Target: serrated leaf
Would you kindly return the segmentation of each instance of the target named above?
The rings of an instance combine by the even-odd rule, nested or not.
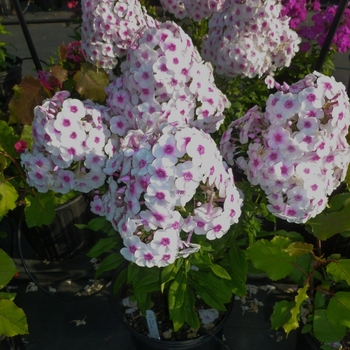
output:
[[[292,244],[288,246],[285,250],[290,256],[300,256],[306,254],[308,254],[312,252],[314,247],[312,246],[314,245],[306,243],[298,242],[293,242]]]
[[[287,238],[278,236],[269,241],[265,240],[260,240],[256,241],[253,245],[246,250],[246,255],[252,262],[255,268],[262,270],[273,280],[278,280],[287,276],[294,268],[294,264],[296,260],[295,256],[290,256],[285,250],[292,242]]]
[[[109,81],[108,77],[106,73],[103,69],[98,69],[89,63],[85,63],[81,66],[81,70],[75,74],[74,78],[75,86],[76,91],[85,99],[90,99],[95,102],[103,103],[105,101],[106,97],[105,87],[109,86]]]
[[[106,252],[114,248],[117,244],[115,237],[109,237],[107,238],[103,238],[98,241],[95,245],[95,246],[91,248],[91,249],[87,254],[88,257],[92,257],[91,258],[100,256],[101,254]]]
[[[330,300],[327,309],[327,316],[329,321],[333,326],[333,327],[338,329],[344,337],[346,331],[346,327],[350,327],[350,292],[337,292]]]
[[[95,276],[96,278],[102,274],[104,272],[110,271],[115,269],[124,261],[124,257],[119,253],[112,253],[109,255],[103,260],[102,261],[96,271]]]
[[[34,117],[34,108],[42,103],[42,101],[51,96],[48,92],[37,79],[29,75],[22,79],[21,83],[13,88],[14,94],[9,103],[9,110],[10,114],[9,121],[10,124],[25,124],[27,125],[32,124]]]
[[[2,217],[6,215],[9,211],[15,209],[17,205],[16,203],[18,198],[18,194],[16,189],[15,188],[10,182],[6,181],[1,183],[0,184],[0,217]]]
[[[331,263],[327,265],[326,269],[328,273],[332,275],[333,279],[337,282],[339,282],[343,280],[347,282],[350,287],[350,260],[348,259],[340,259],[335,262],[331,262]]]
[[[334,327],[328,320],[327,315],[327,311],[320,309],[316,309],[314,314],[313,327],[313,331],[316,338],[321,342],[326,342],[326,343],[338,341],[343,338],[343,334],[342,330],[338,327]]]
[[[299,285],[304,285],[309,275],[312,271],[314,267],[315,263],[315,261],[313,255],[309,254],[305,255],[307,254],[296,257],[296,259],[295,266],[293,270],[289,275],[289,276],[293,281],[295,283]]]
[[[309,287],[309,285],[305,285],[303,288],[299,288],[298,291],[297,295],[295,298],[295,305],[291,310],[291,317],[290,319],[283,327],[288,337],[288,335],[290,331],[298,328],[299,326],[299,322],[300,308],[303,302],[308,299],[307,291]]]
[[[4,251],[0,248],[0,289],[1,289],[9,283],[17,271],[16,267],[13,261],[9,255]]]
[[[38,227],[45,225],[49,225],[53,220],[55,216],[56,199],[52,191],[45,193],[37,193],[35,197],[33,196],[26,196],[26,205],[24,209],[25,219],[26,223],[29,228],[37,226]]]
[[[273,308],[273,312],[270,318],[271,322],[272,329],[278,330],[277,329],[281,327],[282,327],[290,320],[291,316],[291,309],[296,306],[294,305],[297,304],[293,301],[288,302],[287,300],[283,300],[275,303]]]
[[[315,217],[306,222],[312,227],[312,232],[318,239],[325,240],[333,236],[338,233],[350,230],[350,194],[344,194],[335,196],[330,203],[330,208],[325,210],[319,214]]]
[[[0,334],[10,337],[20,334],[28,334],[28,327],[25,314],[24,314],[23,310],[16,306],[11,300],[7,300],[3,299],[4,300],[0,300]]]

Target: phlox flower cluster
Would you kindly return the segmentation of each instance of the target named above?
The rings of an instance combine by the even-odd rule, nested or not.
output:
[[[302,223],[315,216],[323,210],[327,203],[327,198],[345,177],[350,160],[350,148],[347,142],[346,137],[350,123],[350,105],[344,85],[330,78],[316,72],[307,76],[300,81],[290,86],[286,84],[278,86],[279,90],[268,98],[265,112],[261,112],[256,106],[252,109],[242,118],[232,123],[222,139],[221,148],[224,157],[231,152],[235,153],[236,164],[245,171],[248,179],[253,185],[259,185],[265,192],[269,201],[268,210],[276,216],[291,222]],[[247,147],[246,156],[237,156],[243,146]],[[232,156],[228,156],[228,163],[233,164]],[[239,130],[239,137],[234,136],[235,130]]]
[[[50,99],[45,100],[41,106],[34,107],[34,119],[32,125],[34,143],[31,152],[28,148],[25,153],[21,153],[21,162],[26,172],[28,185],[35,187],[40,192],[44,193],[50,190],[64,194],[72,190],[86,193],[103,185],[107,176],[103,171],[107,158],[113,151],[111,144],[111,134],[107,127],[109,116],[105,107],[95,104],[88,100],[84,102],[69,97],[69,92],[62,91],[57,93]]]
[[[189,37],[179,26],[172,22],[164,22],[153,28],[147,28],[137,43],[137,47],[129,50],[126,59],[121,65],[122,75],[114,80],[106,89],[107,95],[107,105],[110,109],[113,116],[111,120],[111,132],[123,137],[131,129],[157,133],[162,122],[176,123],[180,125],[190,125],[208,132],[215,132],[222,123],[224,118],[223,111],[230,105],[227,98],[216,86],[214,82],[212,64],[204,63]]]
[[[125,246],[121,251],[126,260],[135,262],[138,266],[161,267],[173,263],[176,258],[185,257],[199,250],[200,245],[193,241],[193,235],[203,235],[210,241],[224,236],[232,224],[237,223],[241,212],[242,199],[234,183],[232,172],[223,161],[217,146],[209,134],[190,126],[176,127],[164,122],[158,135],[144,133],[140,130],[130,130],[122,141],[120,150],[112,167],[106,167],[106,174],[115,176],[108,179],[109,189],[104,195],[95,197],[91,205],[92,211],[97,214],[106,217],[120,234]]]
[[[272,72],[278,68],[289,66],[292,58],[299,49],[300,38],[289,26],[289,17],[281,16],[281,4],[271,0],[254,0],[238,1],[230,0],[225,3],[222,11],[214,14],[209,20],[209,33],[203,37],[201,54],[204,59],[213,63],[216,68],[217,73],[228,77],[241,76],[248,77],[261,76],[265,73]]]
[[[221,11],[226,0],[160,0],[162,7],[167,11],[171,13],[177,18],[182,19],[186,17],[191,18],[195,21],[199,21],[203,19],[203,18],[207,18],[214,13]]]
[[[320,8],[320,0],[282,0],[281,2],[282,6],[281,15],[290,17],[290,21],[289,24],[292,29],[297,29],[301,23],[305,21],[306,19],[307,10],[310,8],[317,12]]]
[[[312,16],[313,26],[302,26],[298,31],[298,33],[301,37],[311,41],[316,40],[318,44],[322,47],[326,38],[328,30],[335,16],[337,10],[337,6],[328,6],[325,10],[319,11],[314,15]],[[350,9],[346,8],[342,16],[341,20],[333,38],[332,46],[336,51],[344,53],[350,49]]]
[[[153,20],[144,12],[139,1],[135,0],[87,0],[82,2],[82,18],[83,22],[81,30],[82,42],[82,49],[87,60],[92,63],[107,70],[112,69],[117,65],[118,61],[117,57],[121,57],[125,55],[127,50],[140,36],[147,25],[153,26]]]

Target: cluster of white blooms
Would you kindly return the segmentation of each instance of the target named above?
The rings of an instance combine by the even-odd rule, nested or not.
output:
[[[213,14],[209,21],[209,32],[203,38],[201,55],[204,59],[213,63],[216,68],[217,73],[228,77],[241,76],[250,77],[261,76],[265,73],[272,72],[277,68],[289,66],[292,58],[299,49],[299,45],[301,41],[296,32],[290,29],[289,24],[290,17],[280,17],[281,4],[273,0],[249,0],[243,1],[227,0],[222,11]]]
[[[34,143],[31,153],[28,149],[21,156],[22,165],[26,171],[28,183],[42,193],[52,190],[59,193],[67,193],[72,190],[86,193],[103,185],[107,176],[103,172],[108,155],[112,155],[111,134],[107,127],[109,116],[105,107],[95,104],[88,100],[84,102],[76,99],[69,98],[69,93],[65,91],[58,92],[50,99],[45,100],[41,106],[37,106],[34,110],[34,119],[32,126]]]
[[[85,58],[90,62],[108,70],[114,68],[118,62],[117,58],[125,55],[130,46],[134,44],[142,34],[142,33],[147,26],[154,26],[154,20],[144,12],[138,0],[87,0],[82,2],[82,18],[83,22],[81,30],[82,42],[82,48]]]
[[[173,14],[176,18],[182,19],[186,17],[191,18],[195,21],[199,21],[210,16],[214,13],[221,11],[226,0],[160,0],[162,7],[167,11]]]
[[[286,84],[278,86],[278,91],[269,97],[266,106],[265,112],[259,111],[257,107],[253,108],[242,118],[232,123],[222,138],[221,145],[222,153],[229,163],[233,164],[231,153],[239,150],[242,145],[248,145],[247,157],[238,157],[235,163],[245,171],[249,181],[254,185],[259,185],[265,192],[269,201],[268,210],[275,215],[290,222],[303,223],[323,210],[327,203],[327,198],[345,177],[350,160],[350,148],[347,142],[346,137],[350,123],[350,107],[348,97],[344,85],[330,78],[316,72],[307,76],[300,81],[290,86]],[[232,133],[237,127],[240,133],[238,141]]]
[[[124,136],[128,130],[132,129],[158,133],[161,122],[177,123],[177,125],[190,125],[208,132],[215,132],[222,123],[224,118],[223,111],[230,105],[226,97],[216,86],[214,82],[212,65],[208,63],[204,63],[189,37],[179,26],[172,22],[160,23],[157,28],[149,28],[144,31],[143,35],[138,41],[137,48],[128,51],[127,58],[121,65],[122,75],[113,81],[107,89],[107,104],[113,115],[111,122],[111,131],[120,136]]]
[[[157,137],[153,134],[146,134],[139,130],[130,130],[123,140],[114,164],[105,171],[110,175],[118,173],[117,182],[110,176],[108,192],[102,196],[96,196],[92,204],[92,212],[106,217],[123,238],[125,247],[120,251],[126,259],[135,262],[140,266],[156,266],[161,267],[173,263],[176,258],[185,257],[199,250],[200,246],[193,236],[204,235],[210,241],[224,236],[232,224],[237,223],[241,213],[242,199],[234,183],[231,170],[227,168],[214,141],[209,134],[190,126],[178,127],[165,123],[161,127]]]

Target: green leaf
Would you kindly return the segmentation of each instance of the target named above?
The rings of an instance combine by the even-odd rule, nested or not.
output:
[[[295,266],[293,270],[289,275],[289,276],[293,281],[295,283],[299,285],[304,285],[310,273],[312,272],[315,262],[313,255],[309,254],[306,254],[298,256],[296,258]]]
[[[253,245],[246,250],[246,255],[252,262],[255,268],[265,271],[269,278],[273,280],[277,280],[286,277],[294,268],[294,264],[296,260],[295,256],[291,256],[284,250],[292,243],[289,239],[284,237],[276,236],[270,241],[264,240],[264,239],[256,241]]]
[[[327,311],[320,309],[316,309],[314,314],[313,327],[313,331],[316,338],[321,342],[334,342],[338,341],[343,338],[343,331],[338,327],[334,327],[328,320],[327,315]]]
[[[314,218],[307,221],[307,224],[311,225],[313,233],[318,239],[325,240],[331,237],[340,232],[346,231],[350,230],[350,192],[345,194],[337,195],[333,197],[330,203],[330,208],[325,210],[319,214]]]
[[[9,255],[4,251],[0,248],[0,289],[1,289],[9,283],[17,271],[16,267],[13,261]]]
[[[6,181],[4,182],[0,182],[0,217],[4,216],[11,210],[15,209],[17,205],[16,203],[18,198],[18,194],[16,189],[15,188],[10,182]]]
[[[300,308],[303,302],[308,299],[307,291],[309,287],[309,285],[305,285],[303,288],[299,288],[298,291],[297,295],[295,298],[295,305],[291,310],[291,315],[292,315],[290,319],[283,327],[288,337],[288,335],[290,331],[298,328],[299,326],[299,322]]]
[[[101,230],[104,232],[109,232],[107,231],[110,226],[110,223],[103,217],[98,217],[90,220],[86,227],[94,231],[98,231]]]
[[[169,311],[170,319],[172,320],[175,332],[179,330],[185,321],[185,314],[183,308],[185,301],[185,297],[187,286],[187,277],[183,269],[180,269],[175,278],[172,282],[169,289],[168,299]]]
[[[277,330],[278,328],[282,327],[290,320],[291,316],[291,309],[297,304],[293,301],[288,302],[287,300],[283,300],[275,303],[273,308],[273,312],[270,318],[271,322],[272,328],[273,329]]]
[[[161,290],[163,293],[165,285],[165,284],[169,282],[175,278],[184,261],[183,259],[177,259],[174,263],[167,266],[162,269],[161,274]]]
[[[113,295],[116,295],[120,288],[126,284],[127,274],[127,270],[128,269],[124,268],[119,273],[113,285]]]
[[[347,282],[350,287],[350,260],[348,259],[339,259],[339,260],[335,262],[331,262],[331,263],[327,265],[326,269],[328,273],[332,275],[333,279],[337,282],[339,282],[343,280]]]
[[[91,249],[87,254],[88,257],[92,257],[91,258],[100,256],[101,254],[106,252],[112,249],[116,246],[118,242],[117,242],[115,237],[109,237],[107,238],[103,238],[98,241],[95,245],[95,246],[91,248]]]
[[[314,303],[315,301],[315,306],[318,310],[319,309],[325,306],[325,299],[323,293],[321,291],[317,290],[315,294]]]
[[[237,295],[242,296],[246,294],[246,286],[245,288],[246,283],[248,268],[248,263],[245,255],[241,249],[234,243],[229,250],[229,254],[230,272],[231,278],[232,292]]]
[[[329,322],[334,326],[332,327],[337,329],[341,335],[345,336],[346,327],[350,328],[350,292],[337,292],[330,300],[327,309],[327,315]]]
[[[75,74],[74,78],[75,86],[76,91],[85,99],[90,99],[95,102],[103,103],[105,101],[106,97],[105,87],[107,87],[109,83],[108,74],[102,69],[98,69],[89,63],[85,63],[81,66],[81,70]]]
[[[195,329],[199,329],[200,327],[200,322],[196,311],[195,310],[195,306],[196,298],[194,292],[189,288],[186,289],[186,290],[183,307],[183,310],[185,314],[185,322],[191,327]]]
[[[231,280],[231,278],[227,271],[221,266],[216,264],[214,264],[210,266],[210,268],[216,276],[217,276],[224,279]]]
[[[20,334],[28,334],[28,327],[25,314],[24,314],[23,310],[18,307],[10,300],[1,299],[0,302],[0,334],[10,337]]]
[[[15,293],[0,292],[0,300],[3,299],[5,299],[13,301],[17,294]]]
[[[40,227],[44,225],[49,225],[53,220],[55,216],[55,212],[56,200],[54,193],[52,191],[45,193],[37,193],[35,197],[31,196],[26,196],[26,200],[27,204],[24,209],[25,219],[28,227],[30,228],[35,226]]]
[[[225,304],[230,302],[232,297],[232,293],[229,281],[220,279],[213,274],[204,272],[196,271],[195,272],[191,271],[191,284],[195,290],[198,295],[204,300],[206,304],[220,311],[226,311]]]
[[[104,272],[116,269],[123,261],[125,261],[123,256],[119,253],[113,253],[109,255],[103,260],[102,261],[97,269],[95,274],[96,278],[102,274]]]
[[[299,242],[294,242],[285,249],[286,252],[291,256],[302,256],[300,255],[308,254],[312,252],[314,247],[312,246],[314,245],[310,244]]]

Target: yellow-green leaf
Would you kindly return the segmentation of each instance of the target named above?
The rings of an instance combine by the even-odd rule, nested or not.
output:
[[[1,289],[9,283],[17,271],[16,267],[13,261],[9,255],[4,251],[0,248],[0,289]]]
[[[291,244],[284,250],[291,256],[300,256],[306,254],[307,254],[313,251],[313,245],[311,244],[299,242],[295,242]]]
[[[304,288],[299,288],[298,291],[297,295],[295,298],[295,305],[291,310],[291,317],[288,321],[283,327],[288,337],[288,335],[290,331],[298,328],[299,326],[299,322],[300,308],[302,304],[308,298],[307,291],[309,286],[308,284],[303,287]]]
[[[6,215],[9,211],[15,209],[16,207],[16,202],[18,198],[18,194],[15,188],[10,182],[6,181],[1,183],[0,184],[0,217],[2,217]]]
[[[0,334],[10,337],[20,334],[28,334],[28,327],[25,314],[24,314],[23,310],[18,307],[10,300],[1,299],[0,302]]]
[[[107,74],[103,69],[99,69],[88,63],[82,64],[82,66],[80,71],[76,73],[74,77],[75,87],[76,91],[85,99],[90,99],[95,102],[103,103],[106,98],[105,87],[109,85],[109,80]]]

